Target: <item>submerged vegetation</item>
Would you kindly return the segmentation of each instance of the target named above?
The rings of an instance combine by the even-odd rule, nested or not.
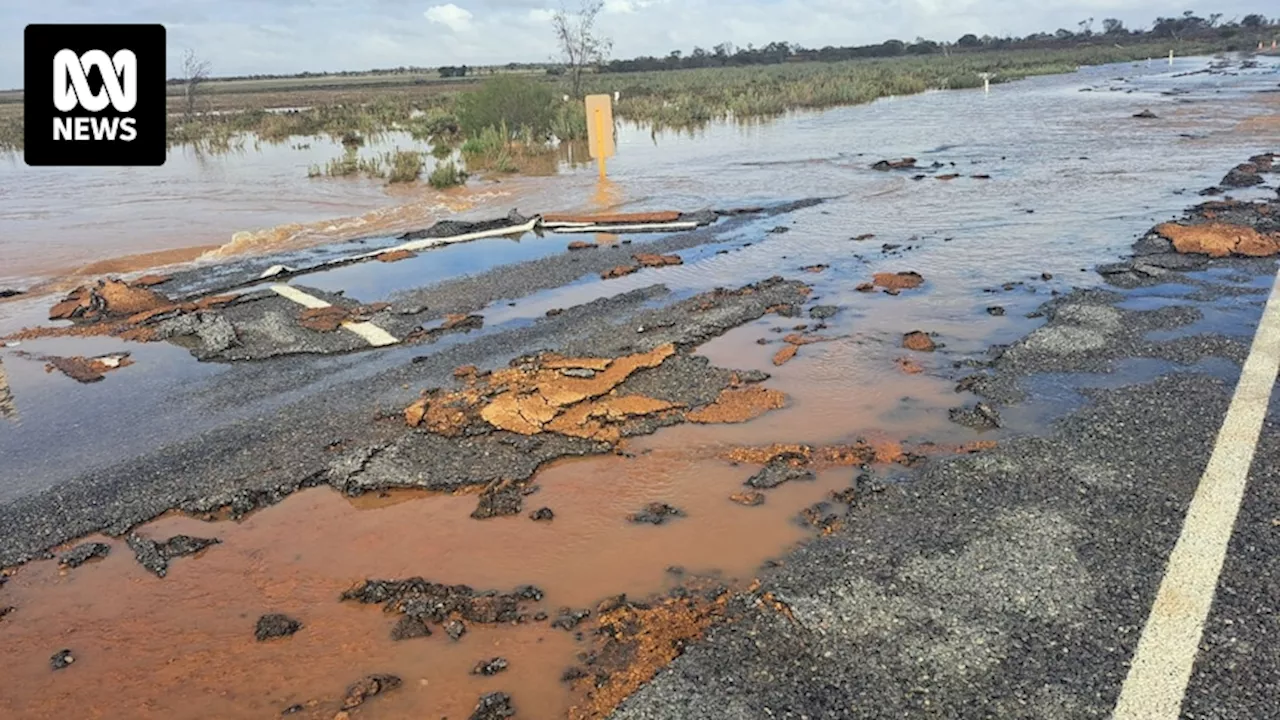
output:
[[[360,156],[358,145],[347,145],[343,155],[328,162],[325,166],[313,165],[308,169],[308,178],[327,177],[356,177],[360,176],[379,179],[387,179],[389,183],[413,182],[419,178],[424,167],[423,154],[416,151],[396,150],[373,156]]]
[[[451,161],[447,161],[440,164],[433,170],[428,179],[428,183],[434,188],[439,189],[444,189],[463,184],[467,178],[467,174],[459,169],[455,163]]]

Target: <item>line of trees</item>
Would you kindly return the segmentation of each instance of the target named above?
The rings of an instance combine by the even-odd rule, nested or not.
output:
[[[919,37],[909,42],[893,39],[873,45],[812,48],[780,41],[757,47],[738,48],[728,41],[707,49],[696,47],[688,54],[676,49],[665,57],[650,56],[606,61],[609,45],[607,38],[596,37],[593,25],[602,0],[582,0],[582,8],[575,13],[557,12],[556,37],[560,52],[559,63],[509,63],[504,66],[484,67],[453,66],[431,67],[407,66],[371,70],[223,76],[218,80],[266,79],[437,74],[443,78],[458,78],[507,71],[544,71],[550,74],[578,76],[585,69],[619,72],[772,64],[788,62],[826,61],[971,52],[986,50],[1056,48],[1084,45],[1166,40],[1239,39],[1240,49],[1249,49],[1260,40],[1269,40],[1280,32],[1280,19],[1253,14],[1223,22],[1223,13],[1210,13],[1206,18],[1187,10],[1181,16],[1157,18],[1147,30],[1129,30],[1120,19],[1104,18],[1096,31],[1094,17],[1079,21],[1075,30],[1061,28],[1052,33],[1042,32],[1020,37],[963,35],[955,41],[940,42]],[[188,83],[186,75],[167,81],[174,85]]]
[[[665,57],[642,57],[626,60],[614,60],[602,65],[600,69],[611,72],[632,72],[676,69],[773,64],[788,62],[829,61],[1004,49],[1032,49],[1069,47],[1091,44],[1108,44],[1170,39],[1177,40],[1242,38],[1242,49],[1248,49],[1266,33],[1280,32],[1280,18],[1271,20],[1260,14],[1249,14],[1240,19],[1222,22],[1222,13],[1212,13],[1205,19],[1188,10],[1182,16],[1156,19],[1149,30],[1129,30],[1119,19],[1107,18],[1102,21],[1099,31],[1094,30],[1094,17],[1079,21],[1076,30],[1060,29],[1052,33],[1042,32],[1020,37],[999,37],[965,34],[953,42],[942,42],[921,38],[909,42],[893,39],[875,45],[810,48],[786,42],[772,42],[762,47],[735,48],[731,43],[721,43],[708,50],[697,46],[688,55],[677,49]]]

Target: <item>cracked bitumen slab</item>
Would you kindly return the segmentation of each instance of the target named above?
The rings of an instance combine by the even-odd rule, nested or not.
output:
[[[338,382],[273,410],[269,423],[256,413],[237,417],[194,436],[162,444],[149,453],[80,474],[45,489],[28,492],[0,505],[0,565],[11,565],[45,555],[46,549],[98,531],[116,537],[172,508],[200,514],[227,507],[237,515],[280,500],[303,487],[343,483],[377,458],[378,451],[405,435],[405,427],[399,413],[423,388],[452,386],[454,368],[469,364],[493,370],[509,359],[544,351],[612,358],[672,342],[685,351],[778,305],[804,304],[806,288],[801,282],[777,279],[758,283],[752,293],[712,292],[671,303],[668,289],[656,285],[574,306],[557,315],[436,350],[369,376]],[[314,372],[301,356],[273,359],[280,365],[229,377],[237,399],[270,389],[279,391],[278,382]],[[683,379],[669,379],[668,391],[701,398],[709,395],[705,380]],[[529,453],[512,452],[504,455],[512,471],[529,469]],[[458,451],[455,462],[468,462],[465,452]],[[652,307],[667,298],[667,306]]]
[[[1134,241],[1130,257],[1122,261],[1102,264],[1096,268],[1107,283],[1113,286],[1128,289],[1158,285],[1176,278],[1182,283],[1201,286],[1205,292],[1212,292],[1216,287],[1229,292],[1227,287],[1176,273],[1202,270],[1210,267],[1229,268],[1250,275],[1275,274],[1276,260],[1263,257],[1231,257],[1212,259],[1204,255],[1177,253],[1171,241],[1159,235],[1154,228]],[[1280,201],[1264,200],[1256,202],[1207,202],[1188,209],[1177,221],[1182,225],[1197,225],[1222,223],[1253,228],[1263,234],[1280,232]]]
[[[445,314],[476,312],[497,301],[527,296],[539,291],[560,287],[620,265],[634,265],[631,255],[637,251],[633,245],[598,246],[589,252],[567,252],[547,257],[499,267],[484,273],[484,282],[476,282],[476,276],[463,276],[420,289],[395,293],[388,299],[398,311],[420,315],[419,319],[441,317]],[[763,209],[758,214],[729,217],[712,226],[670,234],[644,244],[644,253],[669,254],[720,241],[760,219],[787,214],[822,203],[823,199],[813,198],[774,205]]]
[[[562,252],[548,257],[500,266],[481,273],[453,278],[424,288],[396,293],[388,299],[390,306],[360,317],[405,343],[433,342],[443,335],[471,330],[484,322],[478,315],[468,324],[441,323],[448,316],[473,314],[499,301],[519,299],[541,291],[566,285],[620,265],[632,264],[632,245],[601,246],[589,253]],[[298,324],[304,307],[267,289],[247,293],[221,308],[201,310],[153,323],[158,338],[188,347],[196,358],[207,361],[257,360],[291,354],[341,354],[370,349],[367,339],[339,329],[324,333]],[[740,215],[691,231],[667,234],[645,244],[646,253],[670,253],[724,240],[753,221],[753,216]],[[227,291],[227,284],[199,284],[200,272],[225,277],[229,271],[223,266],[189,270],[167,281],[162,289],[174,296],[187,297],[194,286],[205,292]],[[362,304],[339,293],[326,292],[298,284],[291,286],[339,308],[356,309]],[[757,213],[766,217],[787,213],[820,203],[821,199],[809,199],[774,205]],[[510,221],[501,220],[436,230],[452,221],[439,222],[430,231],[456,235],[455,230],[469,232]],[[244,261],[259,272],[263,260]]]
[[[322,267],[338,267],[342,260],[379,250],[389,249],[402,243],[407,239],[440,238],[522,224],[529,219],[513,209],[506,218],[477,221],[442,220],[426,229],[405,233],[397,237],[384,235],[356,238],[291,251],[245,257],[217,263],[201,265],[172,273],[159,287],[169,298],[179,301],[221,292],[229,289],[262,282],[264,272],[276,266],[302,271]],[[293,271],[273,274],[269,280],[279,280],[293,276]]]
[[[1106,717],[1112,709],[1170,551],[1230,399],[1231,385],[1202,375],[1170,375],[1151,383],[1099,394],[1094,405],[1064,420],[1051,437],[1014,439],[989,452],[932,464],[912,481],[894,485],[851,508],[840,531],[809,543],[763,577],[763,588],[790,608],[790,618],[768,607],[740,602],[731,622],[720,625],[613,713],[621,720],[679,717],[874,718],[933,717],[1066,718]],[[1277,666],[1273,652],[1254,674],[1273,683]],[[1204,681],[1240,684],[1240,679],[1220,671]],[[1250,583],[1256,592],[1267,590],[1266,580]],[[1277,542],[1271,535],[1264,547],[1274,554]],[[1266,698],[1260,690],[1248,694],[1256,702]],[[1263,717],[1246,713],[1208,717]],[[1259,641],[1270,637],[1262,626]]]
[[[262,273],[276,265],[299,269],[312,268],[331,263],[327,267],[339,267],[336,261],[376,250],[391,248],[407,240],[445,237],[525,223],[529,219],[513,210],[507,218],[471,222],[443,220],[426,229],[403,234],[395,238],[384,236],[354,239],[290,252],[256,256],[175,272],[158,289],[176,301],[223,293],[230,289],[260,282]],[[595,273],[618,264],[618,258],[630,259],[631,245],[619,246],[619,252],[599,254],[614,259],[613,265],[596,267],[599,262],[565,253],[538,261],[536,266],[527,262],[517,264],[539,272],[555,271],[555,275],[533,276],[517,273],[496,279],[514,290],[496,295],[484,292],[483,285],[461,278],[438,285],[439,290],[405,294],[406,302],[438,312],[434,318],[449,312],[472,312],[499,299],[519,297],[539,290],[557,287],[588,273]],[[758,212],[726,216],[713,226],[677,233],[643,245],[648,252],[670,252],[718,241],[723,232],[742,228],[759,218],[784,214],[820,203],[822,199],[804,199],[760,208]],[[716,220],[704,212],[688,216],[693,221],[708,222]],[[268,279],[278,281],[291,276],[286,273]]]
[[[685,354],[692,348],[729,329],[761,316],[779,300],[803,301],[804,295],[802,283],[775,278],[752,285],[752,293],[709,293],[690,298],[665,309],[642,312],[633,320],[634,332],[594,334],[591,338],[569,343],[566,352],[573,356],[616,357],[650,350],[672,342],[681,351],[655,367],[638,370],[612,390],[620,397],[638,395],[671,402],[680,407],[695,408],[712,404],[731,381],[733,371],[712,366],[706,358]],[[354,462],[344,463],[340,472],[330,472],[327,482],[350,495],[390,487],[414,487],[435,490],[454,490],[460,487],[529,479],[545,463],[558,458],[607,453],[615,449],[612,443],[545,432],[527,436],[501,430],[449,439],[433,433],[409,432],[386,445],[355,450]],[[681,421],[676,416],[647,416],[629,420],[623,427],[623,436],[642,435]],[[710,307],[707,298],[720,299]]]

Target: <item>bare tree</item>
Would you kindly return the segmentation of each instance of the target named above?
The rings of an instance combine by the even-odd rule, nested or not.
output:
[[[604,62],[612,47],[611,39],[598,35],[595,26],[597,18],[604,6],[604,0],[581,0],[581,6],[575,14],[562,7],[553,14],[552,22],[561,56],[570,76],[573,96],[578,97],[581,93],[581,79],[584,68]]]
[[[182,78],[185,82],[185,115],[189,118],[194,114],[195,106],[201,86],[208,77],[211,70],[211,63],[207,60],[199,58],[192,49],[187,49],[184,55],[182,67],[183,74]]]

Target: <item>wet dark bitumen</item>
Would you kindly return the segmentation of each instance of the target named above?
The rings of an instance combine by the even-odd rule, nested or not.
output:
[[[58,557],[59,564],[69,568],[76,568],[90,561],[106,557],[110,552],[111,546],[105,543],[93,542],[80,544]]]
[[[1274,260],[1165,260],[1182,268],[1132,283],[1195,285],[1201,292],[1169,307],[1137,312],[1116,307],[1129,297],[1125,291],[1073,291],[1041,308],[1046,324],[1012,346],[994,348],[981,373],[964,378],[957,392],[972,392],[999,412],[1032,398],[1035,378],[1064,372],[1102,377],[1132,358],[1161,358],[1176,369],[1119,387],[1080,390],[1088,404],[1058,421],[1046,436],[1016,435],[978,454],[935,461],[874,493],[854,492],[836,530],[809,543],[763,574],[760,588],[734,596],[721,623],[612,714],[618,720],[739,717],[822,718],[986,717],[1033,719],[1110,716],[1168,559],[1231,399],[1235,377],[1194,371],[1200,360],[1214,357],[1238,371],[1249,350],[1248,337],[1184,331],[1203,316],[1198,304],[1235,296],[1237,309],[1260,315],[1265,292],[1255,300],[1229,279],[1204,280],[1183,274],[1208,268],[1274,274]],[[1185,718],[1256,718],[1276,716],[1280,666],[1274,647],[1280,519],[1280,416],[1273,398],[1183,709]],[[1129,268],[1153,248],[1141,240]]]
[[[588,274],[595,274],[630,260],[631,246],[600,247],[601,253],[568,253],[516,264],[477,275],[454,279],[424,290],[404,293],[398,296],[404,307],[435,313],[432,317],[442,317],[445,312],[473,312],[500,299],[522,297],[537,291],[561,286]],[[405,239],[451,236],[510,225],[520,218],[474,222],[443,221],[426,230],[409,233],[399,238],[380,237],[359,239],[276,255],[260,256],[177,272],[157,288],[174,300],[186,300],[205,295],[219,294],[236,287],[255,284],[263,272],[277,265],[300,269],[399,244]],[[647,252],[665,254],[720,241],[724,232],[739,229],[761,218],[782,215],[821,203],[822,199],[803,199],[759,208],[743,214],[727,214],[712,226],[668,235],[644,244]],[[711,223],[715,218],[698,214],[692,220]],[[278,280],[289,277],[283,273],[272,278]]]
[[[788,482],[795,481],[813,480],[817,477],[811,470],[793,465],[786,456],[779,456],[763,467],[760,471],[748,478],[744,484],[754,489],[771,489]]]

